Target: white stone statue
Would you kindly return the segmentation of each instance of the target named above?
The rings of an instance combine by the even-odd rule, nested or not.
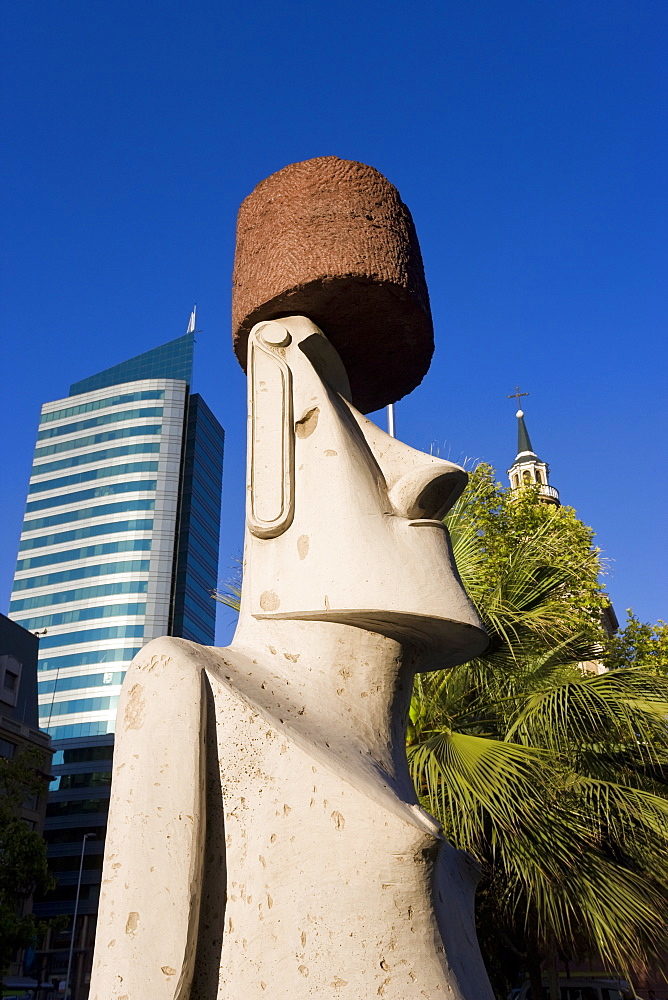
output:
[[[493,1000],[473,929],[473,898],[476,873],[472,860],[446,843],[437,822],[418,805],[405,760],[405,726],[414,672],[448,667],[480,653],[486,643],[478,618],[460,583],[441,517],[465,487],[466,475],[459,467],[408,447],[385,434],[352,406],[346,372],[332,344],[306,316],[294,316],[255,325],[248,343],[248,491],[242,604],[238,627],[230,648],[216,649],[169,637],[151,641],[128,670],[119,707],[112,793],[90,1000],[296,1000],[340,998],[347,1000]]]

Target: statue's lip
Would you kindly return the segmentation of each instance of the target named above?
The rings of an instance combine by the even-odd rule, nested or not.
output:
[[[447,530],[445,525],[442,520],[434,519],[417,519],[409,521],[409,526],[428,526],[437,527],[444,530]]]

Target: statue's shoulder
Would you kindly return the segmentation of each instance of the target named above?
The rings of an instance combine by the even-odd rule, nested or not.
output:
[[[230,672],[239,670],[245,663],[245,656],[236,652],[232,655],[228,648],[208,646],[178,637],[170,636],[162,636],[148,642],[135,657],[128,672],[129,674],[158,675],[168,674],[173,677],[184,677],[205,672],[220,679],[230,681]]]

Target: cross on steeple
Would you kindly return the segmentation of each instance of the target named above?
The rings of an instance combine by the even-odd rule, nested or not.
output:
[[[520,402],[520,397],[527,396],[531,393],[525,392],[520,392],[519,387],[520,386],[516,386],[516,392],[513,394],[509,394],[506,398],[516,398],[518,403],[518,409],[521,409]]]
[[[521,392],[517,385],[515,393],[509,394],[507,398],[516,399],[518,406],[516,414],[517,421],[518,445],[516,458],[508,473],[512,491],[520,491],[526,486],[532,486],[536,488],[536,499],[542,503],[559,505],[559,493],[549,482],[549,469],[546,463],[540,460],[533,449],[525,421],[524,413],[521,407],[521,399],[530,393]]]

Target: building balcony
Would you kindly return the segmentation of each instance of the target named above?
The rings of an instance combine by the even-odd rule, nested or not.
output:
[[[551,502],[559,504],[559,492],[555,487],[545,484],[539,484],[539,497],[543,498]]]
[[[525,488],[530,487],[537,488],[538,499],[545,503],[560,505],[559,492],[555,487],[544,483],[530,482],[526,482],[516,486],[511,487],[513,494],[519,494]]]

